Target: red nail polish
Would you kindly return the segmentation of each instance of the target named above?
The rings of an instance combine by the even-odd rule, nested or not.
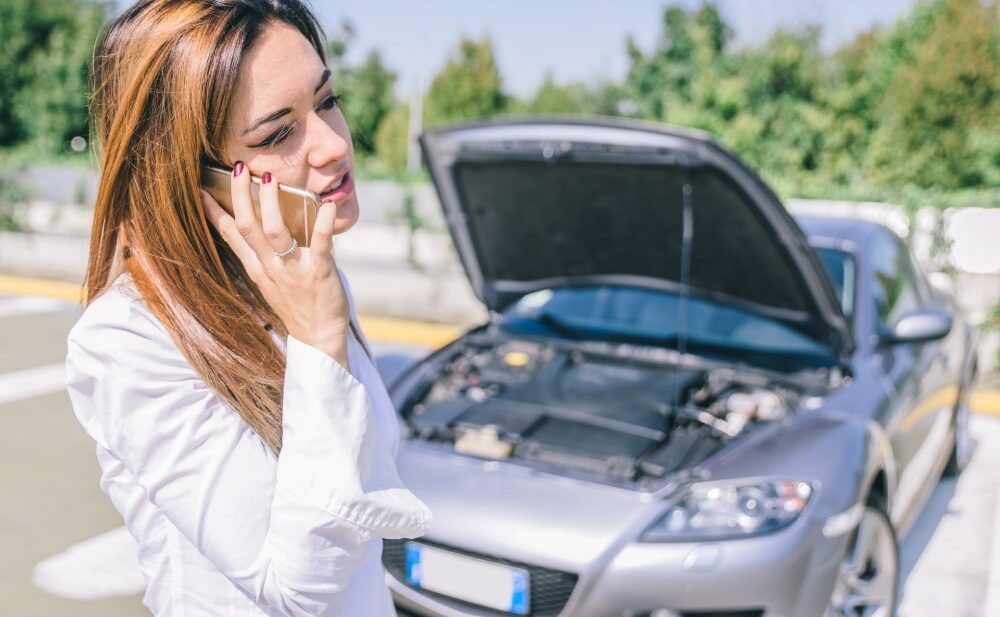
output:
[[[237,161],[234,166],[232,172],[233,177],[237,177],[241,175],[244,169],[244,163],[241,161]]]
[[[261,177],[261,180],[262,184],[268,184],[271,182],[272,178],[272,174],[269,172],[264,172]]]

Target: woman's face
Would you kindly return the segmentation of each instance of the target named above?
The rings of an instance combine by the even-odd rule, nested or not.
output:
[[[297,29],[282,22],[271,22],[241,61],[238,87],[227,115],[229,124],[226,152],[229,162],[243,161],[255,176],[270,172],[277,182],[300,187],[321,194],[343,177],[343,185],[329,194],[337,203],[337,215],[334,233],[343,233],[357,221],[359,208],[354,187],[353,151],[350,133],[333,91],[329,72],[309,42]]]

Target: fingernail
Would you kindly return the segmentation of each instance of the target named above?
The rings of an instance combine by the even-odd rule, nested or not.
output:
[[[268,184],[271,182],[272,178],[272,174],[269,172],[264,172],[261,177],[261,180],[262,184]]]
[[[241,175],[244,169],[244,163],[241,161],[237,161],[234,166],[232,173],[233,177],[237,177]]]

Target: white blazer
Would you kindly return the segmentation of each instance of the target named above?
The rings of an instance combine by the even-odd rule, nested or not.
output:
[[[68,337],[67,385],[76,417],[97,445],[97,457],[102,471],[101,484],[138,543],[140,565],[148,585],[142,602],[158,617],[309,616],[394,617],[381,559],[382,538],[417,537],[429,531],[432,514],[400,481],[395,462],[401,427],[380,377],[358,340],[348,337],[349,372],[328,355],[289,336],[283,404],[283,448],[278,456],[201,380],[124,275],[86,309]]]

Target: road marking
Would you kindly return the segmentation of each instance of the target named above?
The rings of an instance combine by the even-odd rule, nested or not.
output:
[[[374,316],[370,315],[359,315],[358,318],[365,337],[373,341],[377,341],[407,345],[415,345],[435,349],[455,339],[466,330],[460,326]]]
[[[439,347],[457,338],[466,328],[462,326],[368,315],[358,315],[365,335],[370,340],[434,348]],[[83,295],[83,288],[77,284],[16,276],[0,275],[0,293],[64,300],[80,305]]]
[[[51,298],[32,296],[13,296],[9,297],[0,298],[0,318],[42,313],[57,312],[67,309],[69,305],[64,301]]]
[[[83,287],[78,284],[56,281],[6,275],[0,275],[0,293],[28,296],[38,296],[63,300],[77,304],[81,303],[83,296]]]
[[[139,594],[145,589],[145,583],[138,564],[138,546],[125,527],[119,527],[69,547],[64,551],[37,564],[34,569],[33,582],[35,586],[53,595],[78,600],[90,600]]]
[[[970,393],[969,405],[971,410],[975,413],[1000,416],[1000,390],[980,390]]]
[[[66,386],[66,373],[65,364],[61,362],[55,364],[0,374],[0,405],[41,395],[64,390]]]

